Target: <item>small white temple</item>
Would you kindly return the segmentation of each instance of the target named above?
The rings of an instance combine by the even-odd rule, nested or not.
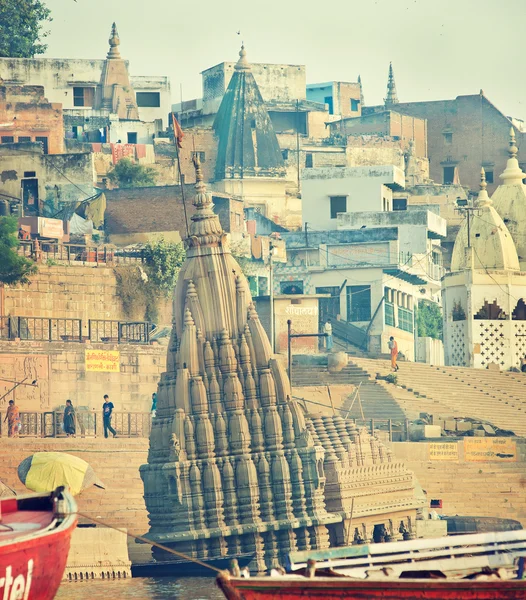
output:
[[[501,371],[520,366],[521,358],[526,356],[526,295],[526,272],[521,272],[519,259],[512,235],[487,193],[484,169],[482,169],[480,190],[475,206],[469,210],[456,238],[451,265],[451,272],[444,277],[442,290],[445,358],[447,365],[486,368],[491,365],[497,365]],[[503,191],[509,184],[499,186],[501,203],[506,199]],[[517,220],[518,228],[526,226],[526,213],[523,212],[522,221]],[[517,159],[512,156],[502,176],[506,182],[505,174],[510,167],[510,162]],[[511,202],[507,205],[513,207],[515,203]]]

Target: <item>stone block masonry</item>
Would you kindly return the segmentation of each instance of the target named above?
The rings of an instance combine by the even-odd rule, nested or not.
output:
[[[13,398],[22,411],[49,411],[65,404],[65,399],[71,399],[74,406],[100,410],[103,394],[109,394],[117,412],[149,412],[151,405],[151,395],[155,391],[161,374],[166,369],[166,350],[164,346],[120,344],[93,344],[73,342],[62,342],[0,341],[0,376],[11,380],[20,381],[27,376],[30,381],[37,378],[38,388],[20,386],[0,403],[0,410],[4,410],[9,399]],[[95,349],[119,352],[119,373],[86,371],[85,354],[88,349]],[[13,385],[0,379],[0,396],[6,393]]]
[[[147,461],[148,439],[99,439],[95,440],[75,439],[18,439],[1,439],[0,466],[1,480],[15,490],[18,494],[29,493],[17,476],[17,467],[23,459],[37,452],[65,452],[81,458],[90,464],[106,487],[102,490],[93,486],[83,491],[76,497],[79,512],[98,518],[115,527],[128,529],[130,533],[141,535],[148,530],[148,522],[143,495],[143,488],[139,473],[139,466]],[[129,537],[128,542],[129,557],[132,562],[146,562],[152,559],[150,546],[143,544],[137,544]],[[80,523],[88,523],[88,519],[80,518]]]

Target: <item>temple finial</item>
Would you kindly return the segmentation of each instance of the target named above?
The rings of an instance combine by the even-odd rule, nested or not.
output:
[[[515,132],[513,127],[511,127],[510,131],[510,135],[509,148],[508,150],[510,158],[516,158],[518,151],[516,144]]]
[[[387,89],[387,94],[385,100],[384,98],[384,103],[386,107],[399,103],[397,95],[396,85],[394,77],[394,73],[392,65],[392,62],[390,62],[389,69]]]
[[[480,190],[477,199],[476,206],[488,206],[492,203],[487,192],[487,184],[486,179],[485,170],[482,166],[480,176]]]
[[[246,57],[246,53],[247,54],[243,43],[242,45],[239,54],[239,59],[235,66],[235,69],[239,71],[248,70],[251,68],[249,63]]]
[[[487,187],[487,185],[485,173],[485,170],[482,166],[480,176],[480,190],[485,190]]]
[[[196,177],[196,184],[204,182],[203,181],[203,177],[200,160],[199,153],[195,152],[194,153],[192,160],[194,166]]]
[[[120,40],[117,28],[115,21],[112,25],[111,34],[109,40],[110,49],[107,55],[107,59],[121,59],[120,52],[118,47],[120,44]]]

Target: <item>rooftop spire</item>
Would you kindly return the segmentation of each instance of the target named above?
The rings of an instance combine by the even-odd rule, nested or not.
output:
[[[364,101],[363,88],[362,84],[361,75],[358,75],[358,83],[360,87],[360,101],[361,107],[363,110],[364,105]]]
[[[487,190],[487,184],[486,180],[485,171],[483,167],[481,169],[480,190],[477,199],[477,203],[476,203],[478,207],[486,206],[490,206],[492,202],[488,195]]]
[[[390,61],[389,69],[387,89],[387,94],[384,100],[385,108],[392,105],[400,103],[397,96],[396,86],[392,64]]]
[[[107,55],[107,59],[120,59],[121,57],[120,52],[118,47],[120,44],[120,40],[115,21],[112,25],[111,33],[109,41],[110,48]]]
[[[526,176],[522,171],[519,165],[517,157],[518,149],[516,145],[515,132],[513,127],[511,127],[510,132],[509,148],[508,149],[509,157],[506,168],[500,177],[504,182],[505,185],[509,185],[522,184],[523,180]]]
[[[246,57],[246,51],[243,44],[242,45],[239,54],[239,59],[235,66],[235,70],[240,71],[247,71],[251,70],[251,67]]]

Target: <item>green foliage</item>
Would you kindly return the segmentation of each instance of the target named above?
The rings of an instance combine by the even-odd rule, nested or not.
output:
[[[157,173],[155,169],[151,167],[147,167],[134,162],[129,158],[125,157],[120,160],[108,174],[108,177],[112,183],[120,188],[128,188],[154,186],[155,184]]]
[[[11,284],[24,283],[28,283],[30,275],[34,274],[38,270],[34,262],[18,255],[16,250],[19,245],[18,236],[18,222],[16,217],[0,217],[0,283]]]
[[[442,310],[437,304],[423,300],[419,302],[417,318],[418,330],[418,337],[428,337],[441,340],[443,339],[443,323]]]
[[[182,243],[174,243],[166,242],[162,237],[156,241],[147,243],[143,252],[148,276],[151,283],[163,293],[167,295],[174,289],[180,269],[184,261],[186,256],[184,247]]]
[[[0,0],[0,57],[19,58],[30,58],[38,54],[42,54],[47,50],[47,45],[41,43],[42,38],[47,36],[48,32],[43,30],[43,24],[51,22],[50,11],[41,0]]]
[[[182,244],[170,243],[161,238],[157,241],[148,243],[144,249],[144,267],[130,266],[117,267],[115,271],[118,285],[118,293],[121,300],[124,312],[127,318],[145,320],[156,323],[159,319],[159,306],[162,299],[168,297],[175,287],[180,269],[185,259],[185,252]]]

